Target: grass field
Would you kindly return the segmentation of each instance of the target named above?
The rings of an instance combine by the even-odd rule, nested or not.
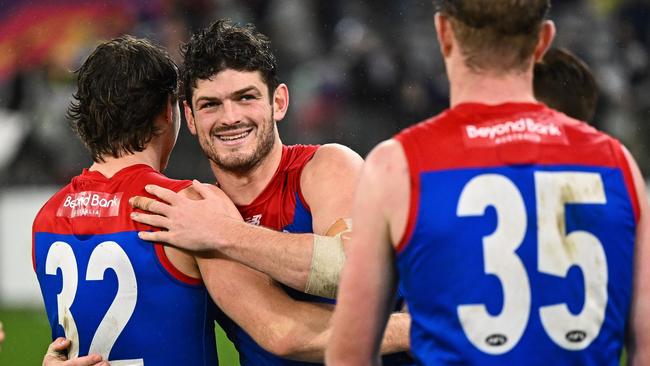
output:
[[[39,366],[48,344],[50,343],[50,329],[45,316],[45,312],[40,310],[8,309],[0,309],[0,319],[4,324],[4,328],[7,336],[0,352],[0,366]],[[232,344],[226,337],[222,330],[217,325],[217,346],[219,353],[220,365],[229,366],[239,366],[238,355]],[[625,352],[620,362],[621,366],[626,364]]]
[[[7,309],[0,308],[0,319],[3,323],[6,335],[6,339],[0,352],[0,366],[41,366],[42,359],[48,344],[50,343],[50,330],[44,310]],[[238,354],[221,329],[217,327],[217,342],[220,364],[226,366],[239,365]]]

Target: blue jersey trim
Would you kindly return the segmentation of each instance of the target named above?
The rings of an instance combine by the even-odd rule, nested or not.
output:
[[[526,364],[531,365],[559,364],[560,359],[568,365],[617,365],[623,344],[630,305],[634,246],[636,225],[628,191],[621,170],[614,168],[571,165],[551,166],[523,165],[519,166],[434,171],[420,173],[419,209],[411,239],[398,258],[400,278],[413,321],[411,346],[414,353],[424,364],[449,364],[456,363],[482,365]],[[567,171],[600,174],[607,202],[603,204],[565,204],[563,220],[567,234],[580,230],[593,234],[602,245],[607,260],[608,298],[604,320],[599,334],[584,351],[568,351],[555,344],[546,333],[541,323],[539,309],[549,305],[565,303],[574,315],[584,306],[584,277],[579,267],[572,266],[563,278],[538,271],[537,219],[534,171],[558,172]],[[523,240],[514,253],[524,265],[530,286],[531,296],[530,313],[524,334],[512,350],[499,356],[484,353],[470,343],[460,324],[457,312],[458,306],[469,304],[484,304],[490,314],[497,316],[503,307],[503,287],[497,276],[485,274],[483,238],[495,232],[499,219],[494,206],[488,206],[482,215],[460,217],[457,212],[459,198],[463,189],[470,180],[481,174],[497,174],[510,180],[518,189],[524,202],[527,218],[527,229]]]

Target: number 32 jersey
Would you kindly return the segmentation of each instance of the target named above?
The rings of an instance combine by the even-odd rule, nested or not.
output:
[[[33,229],[33,261],[54,338],[64,336],[72,340],[71,358],[97,352],[114,365],[217,365],[214,332],[215,308],[203,284],[198,280],[187,277],[173,267],[161,246],[142,241],[137,236],[138,231],[152,229],[129,219],[131,208],[127,200],[134,195],[149,196],[144,189],[145,184],[156,184],[178,192],[188,186],[191,182],[170,180],[146,165],[134,165],[121,170],[109,179],[97,172],[86,170],[47,202],[35,218]]]
[[[505,104],[494,106],[467,103],[460,105],[398,134],[395,139],[402,145],[409,165],[411,185],[410,212],[405,234],[397,248],[397,262],[401,283],[413,320],[411,331],[412,352],[425,365],[619,365],[631,300],[634,244],[639,208],[631,174],[621,146],[617,141],[585,124],[539,104]]]

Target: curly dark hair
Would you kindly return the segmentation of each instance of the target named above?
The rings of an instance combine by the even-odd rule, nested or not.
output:
[[[434,0],[435,10],[451,18],[454,34],[460,43],[462,52],[467,66],[473,69],[485,69],[489,68],[504,71],[515,69],[525,69],[537,43],[542,23],[550,8],[550,0]]]
[[[253,24],[240,25],[234,24],[228,19],[222,19],[213,23],[206,28],[192,35],[189,41],[181,46],[181,52],[184,58],[182,70],[182,78],[184,86],[185,99],[191,107],[192,94],[198,80],[206,80],[224,70],[229,69],[240,71],[259,71],[268,88],[270,96],[279,84],[277,73],[277,60],[271,49],[271,43],[268,37],[258,32]]]
[[[67,114],[72,127],[90,151],[93,161],[102,163],[107,156],[116,157],[144,150],[146,146],[159,131],[153,122],[165,109],[170,96],[175,103],[178,98],[178,73],[177,66],[166,51],[147,40],[125,35],[100,44],[76,72],[78,75],[77,92],[73,94],[74,101],[70,103]]]

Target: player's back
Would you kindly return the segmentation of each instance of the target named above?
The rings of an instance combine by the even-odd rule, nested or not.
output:
[[[36,217],[33,229],[33,257],[35,270],[40,284],[53,337],[64,336],[72,340],[71,356],[99,353],[113,365],[217,365],[214,332],[214,305],[201,281],[186,276],[175,268],[165,254],[163,247],[139,240],[136,232],[152,228],[133,222],[128,215],[132,210],[127,200],[134,195],[149,196],[144,190],[145,184],[155,184],[177,191],[189,186],[191,182],[170,180],[146,165],[133,165],[120,171],[108,179],[98,172],[86,170],[47,202]]]
[[[409,219],[405,235],[398,247],[398,264],[400,278],[413,319],[411,341],[412,352],[425,364],[524,365],[618,365],[624,339],[631,297],[633,258],[638,202],[622,148],[618,142],[588,126],[538,104],[505,104],[497,106],[463,104],[396,136],[406,152],[412,182]]]

